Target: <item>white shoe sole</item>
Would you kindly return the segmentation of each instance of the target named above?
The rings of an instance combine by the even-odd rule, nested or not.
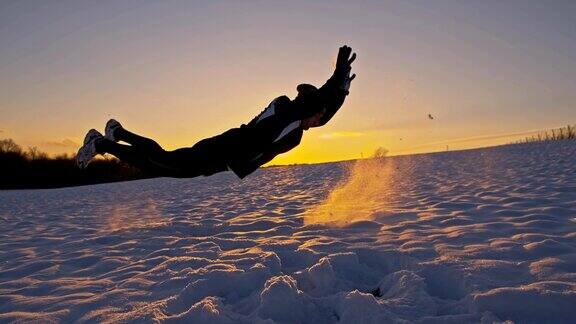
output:
[[[103,137],[101,133],[94,129],[92,129],[86,134],[83,146],[79,150],[76,157],[76,162],[78,167],[82,169],[86,168],[91,161],[97,154],[95,144],[96,140]]]

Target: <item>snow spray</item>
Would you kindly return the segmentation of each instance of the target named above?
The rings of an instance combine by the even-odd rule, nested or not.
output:
[[[348,176],[332,190],[324,202],[305,213],[304,218],[305,224],[321,223],[336,226],[345,226],[353,222],[364,220],[371,220],[379,213],[386,209],[392,181],[390,175],[394,172],[393,160],[382,157],[363,159],[358,160],[351,164],[348,171]]]

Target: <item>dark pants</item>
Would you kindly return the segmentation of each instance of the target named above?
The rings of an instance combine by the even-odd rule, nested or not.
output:
[[[116,129],[115,134],[116,139],[132,144],[128,145],[119,144],[104,138],[96,144],[97,153],[109,153],[153,176],[182,177],[194,177],[202,175],[207,176],[219,172],[226,171],[228,158],[238,146],[238,137],[236,133],[239,129],[233,129],[214,137],[202,140],[191,147],[178,149],[171,151],[166,151],[155,141],[130,132],[124,129]]]

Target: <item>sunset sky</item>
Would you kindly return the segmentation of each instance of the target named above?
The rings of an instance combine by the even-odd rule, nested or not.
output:
[[[301,146],[273,160],[273,164],[333,161],[370,155],[377,147],[385,147],[391,155],[473,147],[504,143],[535,130],[576,123],[576,1],[496,1],[405,1],[57,1],[7,0],[0,2],[0,138],[11,138],[24,147],[34,146],[51,153],[75,152],[88,128],[102,130],[108,118],[116,118],[128,129],[155,139],[167,149],[193,145],[197,141],[247,122],[279,95],[295,96],[297,84],[304,82],[320,85],[331,75],[338,47],[347,43],[359,54],[353,68],[357,76],[345,105],[326,127],[306,131]]]

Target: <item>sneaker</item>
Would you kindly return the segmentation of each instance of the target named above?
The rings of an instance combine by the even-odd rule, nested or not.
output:
[[[104,137],[109,140],[116,142],[118,142],[118,139],[114,136],[114,132],[118,129],[123,127],[122,126],[119,122],[114,119],[110,119],[106,124],[105,129],[105,133]]]
[[[87,167],[87,166],[91,161],[97,154],[95,144],[97,140],[104,138],[102,134],[94,129],[92,129],[86,134],[83,146],[79,150],[76,157],[76,162],[79,168],[83,169]]]

